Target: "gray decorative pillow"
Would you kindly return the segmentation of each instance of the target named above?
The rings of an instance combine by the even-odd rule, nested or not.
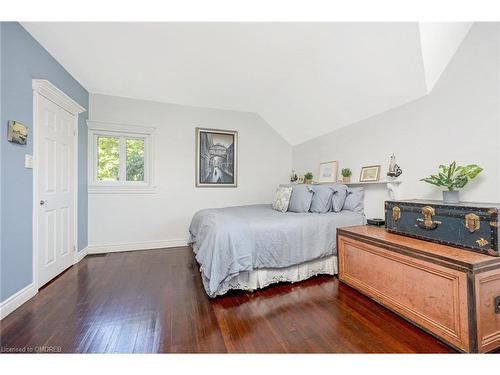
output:
[[[356,212],[364,212],[364,188],[360,187],[358,188],[348,188],[347,191],[348,193],[344,205],[343,209]]]
[[[325,213],[331,210],[332,202],[332,197],[334,193],[333,185],[314,185],[310,187],[314,193],[311,204],[310,208],[310,212],[319,213]]]
[[[286,212],[288,209],[289,204],[292,191],[292,187],[290,186],[281,186],[276,189],[275,197],[272,204],[272,208],[275,210],[282,212]]]
[[[311,205],[312,199],[314,193],[311,188],[307,185],[293,185],[292,190],[288,211],[300,213],[307,212],[309,211]]]
[[[348,188],[346,185],[340,184],[334,184],[332,187],[334,193],[332,197],[332,211],[335,212],[339,212],[343,209],[348,193]]]

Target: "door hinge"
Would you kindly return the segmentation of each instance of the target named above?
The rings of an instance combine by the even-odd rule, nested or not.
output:
[[[496,314],[500,314],[500,296],[497,296],[495,299],[495,312]]]

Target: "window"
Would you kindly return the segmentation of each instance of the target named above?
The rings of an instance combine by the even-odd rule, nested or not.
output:
[[[150,192],[154,191],[152,175],[152,162],[151,158],[152,146],[151,138],[154,128],[150,128],[115,124],[107,124],[89,121],[89,192]]]
[[[144,155],[145,139],[130,138],[126,138],[126,181],[144,181]]]
[[[120,167],[120,138],[116,137],[97,135],[97,181],[119,181]]]

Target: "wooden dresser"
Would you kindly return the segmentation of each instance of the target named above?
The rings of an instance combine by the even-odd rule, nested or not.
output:
[[[337,234],[340,280],[385,306],[416,325],[460,351],[474,353],[482,353],[500,349],[500,258],[389,233],[382,228],[366,226],[357,226],[338,229]]]

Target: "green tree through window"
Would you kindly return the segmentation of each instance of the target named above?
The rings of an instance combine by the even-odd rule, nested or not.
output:
[[[145,140],[140,138],[115,137],[111,136],[97,136],[97,179],[100,181],[118,181],[123,180],[133,182],[144,182],[145,158]],[[123,143],[125,155],[121,154]]]
[[[144,139],[126,139],[126,181],[144,181]]]
[[[119,181],[119,153],[120,151],[119,138],[111,137],[99,136],[97,140],[98,146],[98,157],[97,176],[98,180],[103,181]]]

